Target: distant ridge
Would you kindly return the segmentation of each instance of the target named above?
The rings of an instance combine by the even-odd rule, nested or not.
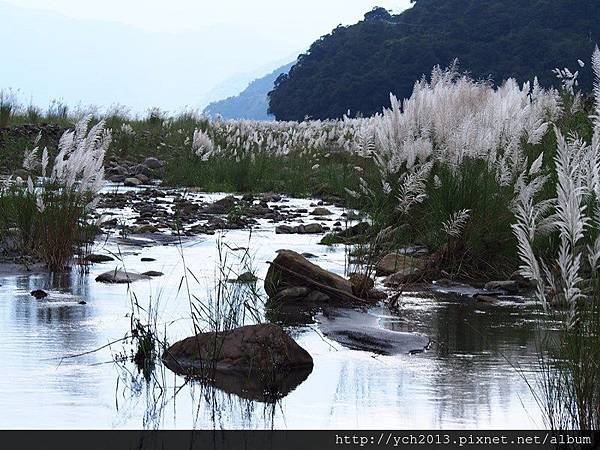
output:
[[[268,92],[272,90],[276,79],[283,74],[287,74],[294,63],[290,63],[277,69],[265,76],[253,81],[239,94],[226,99],[210,103],[204,110],[204,114],[211,116],[219,115],[226,120],[231,119],[274,120],[274,116],[268,114]]]

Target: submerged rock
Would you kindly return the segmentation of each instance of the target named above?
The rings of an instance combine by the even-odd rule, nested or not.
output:
[[[259,324],[241,327],[228,331],[202,333],[177,342],[165,351],[162,358],[166,366],[177,374],[200,379],[228,392],[234,393],[243,397],[264,401],[275,400],[284,396],[292,390],[312,372],[313,360],[309,353],[296,343],[280,326],[272,324]]]
[[[430,341],[428,337],[418,333],[412,333],[392,331],[381,327],[377,318],[371,314],[352,310],[334,310],[323,313],[317,317],[319,328],[325,336],[337,342],[350,349],[368,351],[386,355],[415,353],[425,351]]]
[[[146,280],[151,278],[147,275],[130,272],[119,270],[113,270],[104,273],[96,277],[97,282],[109,283],[118,284],[131,283],[140,280]]]

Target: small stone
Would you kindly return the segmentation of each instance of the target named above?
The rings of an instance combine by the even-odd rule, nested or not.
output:
[[[143,262],[152,262],[157,260],[154,258],[146,257],[142,257],[141,260]]]
[[[97,254],[90,254],[85,257],[85,261],[92,263],[100,263],[112,261],[115,259],[112,257],[107,255]]]
[[[331,215],[332,213],[331,211],[326,208],[322,207],[318,207],[314,209],[313,210],[310,214],[314,216],[322,216]]]

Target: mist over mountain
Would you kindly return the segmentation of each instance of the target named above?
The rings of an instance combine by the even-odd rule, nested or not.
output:
[[[270,110],[279,120],[301,120],[307,116],[315,119],[338,118],[350,110],[352,115],[370,115],[389,105],[390,92],[401,98],[409,96],[416,80],[429,73],[435,65],[448,66],[455,58],[459,59],[461,69],[480,79],[489,79],[498,83],[512,76],[521,82],[537,77],[546,86],[558,83],[551,70],[557,67],[579,68],[576,60],[588,61],[600,36],[600,8],[597,0],[416,0],[413,7],[395,16],[381,8],[369,12],[363,21],[351,26],[341,26],[316,41],[291,70],[276,81],[275,89],[270,93]],[[581,70],[580,83],[584,89],[591,89],[592,75],[589,68]]]
[[[281,75],[288,73],[294,63],[289,63],[260,78],[253,81],[238,95],[229,97],[223,100],[210,103],[204,110],[204,114],[212,116],[219,115],[226,119],[274,120],[274,117],[268,113],[268,94],[274,87],[275,80]]]
[[[0,40],[18,45],[3,45],[0,67],[0,87],[18,89],[22,101],[44,106],[54,99],[60,99],[69,105],[88,104],[103,106],[114,104],[124,104],[134,112],[144,112],[148,107],[156,106],[176,112],[186,106],[197,108],[205,105],[213,87],[237,74],[244,73],[251,74],[240,83],[242,87],[252,79],[254,70],[290,54],[289,45],[274,43],[268,32],[256,31],[250,23],[246,29],[225,24],[204,27],[201,31],[178,33],[154,32],[115,22],[70,18],[54,12],[21,8],[0,1]]]

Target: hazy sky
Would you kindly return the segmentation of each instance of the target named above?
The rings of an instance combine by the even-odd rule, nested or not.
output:
[[[287,31],[285,38],[289,40],[291,31],[300,33],[299,39],[309,39],[327,31],[339,23],[348,24],[362,18],[363,14],[374,6],[380,6],[396,11],[401,11],[410,5],[409,0],[303,0],[299,1],[263,0],[110,0],[31,0],[4,0],[17,6],[55,11],[73,18],[117,21],[154,31],[166,31],[199,30],[206,26],[222,23],[236,24],[242,26],[269,26],[281,31]]]
[[[322,35],[328,33],[337,25],[356,23],[373,6],[382,6],[398,13],[410,6],[410,0],[303,0],[299,1],[263,0],[84,0],[0,0],[0,22],[0,38],[11,45],[3,50],[3,65],[0,69],[0,88],[13,87],[42,104],[57,97],[68,103],[107,105],[118,102],[131,105],[134,110],[142,110],[151,106],[159,106],[169,109],[186,106],[201,107],[208,101],[236,93],[249,81],[290,61]]]

